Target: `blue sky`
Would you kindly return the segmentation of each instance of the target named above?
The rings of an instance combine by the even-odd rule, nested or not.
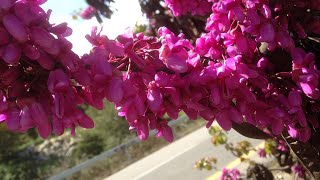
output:
[[[99,23],[98,24],[95,18],[88,20],[81,20],[83,19],[73,20],[72,17],[72,13],[76,10],[87,7],[85,0],[49,0],[41,7],[46,10],[51,8],[53,12],[52,12],[51,16],[50,23],[54,23],[58,24],[64,22],[68,22],[69,27],[73,28],[73,34],[68,38],[73,44],[73,50],[80,55],[90,52],[91,46],[84,37],[85,35],[90,33],[92,26],[96,26],[101,27]],[[118,35],[124,32],[129,28],[134,26],[136,22],[144,23],[146,18],[142,17],[138,0],[116,0],[114,7],[118,10],[115,11],[111,19],[105,19],[103,25],[103,34],[107,35],[110,38],[114,38]]]

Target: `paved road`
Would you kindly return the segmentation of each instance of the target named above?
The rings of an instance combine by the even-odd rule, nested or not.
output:
[[[104,180],[191,180],[206,179],[216,171],[205,171],[207,170],[200,171],[194,168],[194,163],[201,158],[208,156],[213,156],[218,158],[217,168],[218,170],[235,160],[235,157],[233,156],[222,147],[215,147],[211,144],[209,135],[206,128],[202,128],[169,145],[159,150],[139,161],[133,164]],[[234,131],[229,131],[228,136],[230,142],[237,142],[245,139],[252,143],[253,146],[256,146],[262,142],[261,140],[255,140],[246,138]]]

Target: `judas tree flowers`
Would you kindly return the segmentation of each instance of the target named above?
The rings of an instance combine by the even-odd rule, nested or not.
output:
[[[0,29],[1,43],[0,52],[1,56],[0,67],[0,94],[1,100],[0,104],[1,121],[5,122],[9,130],[16,132],[25,132],[31,128],[36,128],[42,138],[47,138],[53,132],[57,135],[63,134],[65,128],[71,128],[73,134],[76,126],[80,125],[85,128],[93,128],[93,121],[79,110],[77,105],[83,103],[84,99],[80,93],[81,85],[73,80],[80,70],[80,57],[71,51],[72,45],[65,37],[70,35],[72,31],[67,25],[67,23],[57,24],[53,24],[49,23],[51,11],[46,12],[39,6],[46,1],[38,0],[23,0],[19,1],[9,0],[0,1],[1,22]]]
[[[306,174],[306,173],[302,165],[298,164],[296,165],[295,165],[291,168],[294,174],[297,174],[295,175],[301,178],[305,178]]]
[[[240,172],[239,170],[235,168],[231,169],[223,168],[222,171],[222,175],[220,176],[220,180],[239,180],[240,178]]]
[[[319,74],[317,50],[309,40],[319,37],[319,20],[312,12],[320,10],[315,1],[292,0],[289,4],[285,1],[249,0],[222,0],[218,1],[194,0],[183,1],[187,6],[179,0],[165,0],[168,6],[176,17],[185,14],[199,15],[212,14],[207,18],[206,29],[194,43],[184,38],[183,34],[176,35],[167,28],[163,27],[158,30],[159,37],[149,37],[143,34],[128,32],[119,36],[113,40],[101,34],[96,27],[86,38],[93,45],[90,53],[80,56],[72,52],[72,44],[65,39],[71,32],[66,23],[57,25],[48,23],[51,11],[45,13],[39,5],[46,1],[24,0],[2,0],[0,4],[1,11],[0,42],[1,47],[0,100],[0,121],[5,122],[10,130],[24,132],[31,128],[37,128],[41,136],[45,138],[53,131],[57,135],[63,134],[65,128],[71,128],[73,133],[77,125],[86,128],[93,128],[93,121],[78,109],[78,105],[85,103],[102,110],[104,98],[114,103],[119,115],[125,117],[131,128],[136,131],[140,139],[147,139],[150,129],[156,129],[159,135],[169,141],[174,139],[166,117],[177,120],[179,112],[183,112],[191,119],[204,118],[209,126],[216,120],[223,129],[230,130],[234,124],[248,123],[276,136],[287,130],[292,137],[306,143],[312,135],[312,130],[319,127]],[[88,10],[86,17],[93,12]]]
[[[96,11],[96,9],[94,7],[90,6],[86,7],[80,14],[80,16],[84,19],[90,19],[95,15]]]
[[[266,153],[265,149],[260,148],[257,150],[257,154],[258,154],[260,158],[265,158],[267,154]]]
[[[179,16],[185,14],[190,13],[193,15],[198,15],[196,14],[203,15],[209,12],[210,12],[212,4],[206,0],[165,0],[165,2],[172,11],[174,15],[175,16]]]

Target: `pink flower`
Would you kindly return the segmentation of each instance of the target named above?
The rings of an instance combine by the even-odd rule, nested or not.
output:
[[[3,60],[9,64],[16,65],[20,59],[21,57],[21,49],[15,44],[10,44],[8,45],[4,48],[4,50],[2,56]]]
[[[260,35],[257,39],[258,42],[270,42],[274,40],[275,35],[275,31],[273,25],[269,23],[264,23],[266,24],[262,24],[260,28]]]
[[[257,154],[258,152],[259,157],[264,158],[266,157],[266,153],[265,149],[258,148],[260,149],[257,150]]]
[[[239,170],[235,168],[231,169],[228,169],[224,167],[222,170],[222,175],[220,176],[220,180],[238,180],[240,177],[240,172]]]
[[[173,134],[172,130],[168,125],[166,121],[163,121],[159,123],[157,128],[158,132],[157,137],[161,137],[161,136],[167,140],[168,142],[172,142],[173,140]]]
[[[176,120],[181,111],[185,112],[190,119],[205,118],[209,127],[215,119],[224,130],[231,130],[233,123],[241,124],[243,120],[259,128],[271,128],[273,134],[277,135],[287,128],[290,135],[302,142],[307,142],[311,135],[311,128],[317,128],[318,101],[320,97],[319,84],[319,69],[316,62],[317,54],[310,53],[308,45],[294,44],[298,42],[304,43],[312,40],[305,39],[309,35],[317,35],[318,21],[309,13],[301,13],[297,10],[312,11],[317,8],[316,3],[295,2],[287,4],[283,0],[272,4],[268,1],[253,1],[227,0],[223,1],[189,0],[166,0],[165,2],[175,15],[197,14],[202,15],[213,13],[207,18],[206,29],[194,44],[185,39],[183,34],[176,35],[167,28],[159,28],[159,38],[129,31],[112,40],[94,28],[86,38],[94,46],[89,53],[80,57],[72,51],[72,44],[65,38],[73,32],[65,23],[57,24],[49,23],[51,11],[46,12],[39,6],[46,0],[1,0],[0,5],[1,15],[0,42],[0,121],[5,122],[11,131],[24,132],[31,128],[36,128],[40,136],[46,138],[53,132],[58,135],[63,134],[65,128],[70,128],[73,135],[77,126],[92,128],[95,123],[78,109],[78,105],[86,103],[98,109],[103,109],[105,98],[114,103],[120,115],[126,118],[131,129],[135,129],[140,139],[146,139],[151,129],[158,129],[158,135],[169,141],[173,141],[173,134],[164,115]],[[91,18],[98,11],[89,6],[81,15],[85,18]],[[239,172],[234,175],[225,177],[237,179]],[[281,150],[285,149],[280,141],[279,146]]]
[[[122,81],[120,78],[112,78],[109,83],[110,83],[109,86],[107,93],[107,95],[108,99],[112,102],[117,103],[121,101],[124,95],[122,94],[124,93],[122,87],[123,82]]]
[[[6,10],[11,9],[9,8],[13,5],[13,1],[11,0],[2,0],[0,4],[0,8]]]
[[[203,15],[211,11],[210,10],[211,5],[208,1],[204,0],[184,0],[186,1],[178,0],[165,0],[166,5],[171,9],[175,17],[176,16],[180,16],[186,14],[190,12],[193,15]]]
[[[153,111],[155,113],[159,111],[162,105],[163,99],[163,97],[161,93],[159,88],[153,85],[153,83],[152,83],[148,86],[150,86],[150,89],[148,89],[147,100],[148,98],[148,106],[152,112]]]
[[[182,39],[183,34],[181,34],[177,37],[169,30],[163,27],[158,30],[159,35],[163,37],[162,46],[160,49],[160,59],[172,70],[178,73],[185,73],[188,69],[187,61],[188,59],[188,53],[186,49],[187,48],[192,48],[192,45],[186,40]]]
[[[306,173],[303,166],[301,165],[295,165],[291,167],[291,168],[293,172],[293,173],[297,174],[300,178],[304,178],[306,174],[304,173]]]
[[[296,139],[297,139],[302,142],[306,142],[310,139],[311,135],[311,129],[308,127],[300,128],[296,128],[293,126],[289,126],[288,128],[288,132],[290,136]]]
[[[7,14],[4,18],[3,16],[3,24],[7,30],[12,36],[18,40],[18,41],[23,42],[27,41],[28,35],[25,27],[21,21],[14,15],[10,15],[12,14],[8,15]]]
[[[96,9],[94,7],[90,6],[86,7],[80,14],[80,16],[84,19],[92,19],[90,18],[94,17],[95,13],[96,13]]]
[[[277,146],[277,150],[284,152],[288,152],[289,149],[287,145],[286,146],[286,142],[282,140],[278,140],[277,142],[278,142]]]

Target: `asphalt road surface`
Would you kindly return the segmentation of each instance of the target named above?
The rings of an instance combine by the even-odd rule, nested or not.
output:
[[[235,161],[237,159],[222,146],[218,147],[213,146],[210,141],[210,136],[206,128],[202,128],[182,138],[159,150],[141,160],[106,178],[105,180],[198,180],[207,179],[223,167]],[[208,156],[212,156],[218,158],[217,169],[209,171],[205,170],[200,171],[194,168],[195,161]],[[242,140],[248,140],[254,147],[258,145],[263,141],[246,138],[232,130],[228,132],[229,142],[238,142]]]

